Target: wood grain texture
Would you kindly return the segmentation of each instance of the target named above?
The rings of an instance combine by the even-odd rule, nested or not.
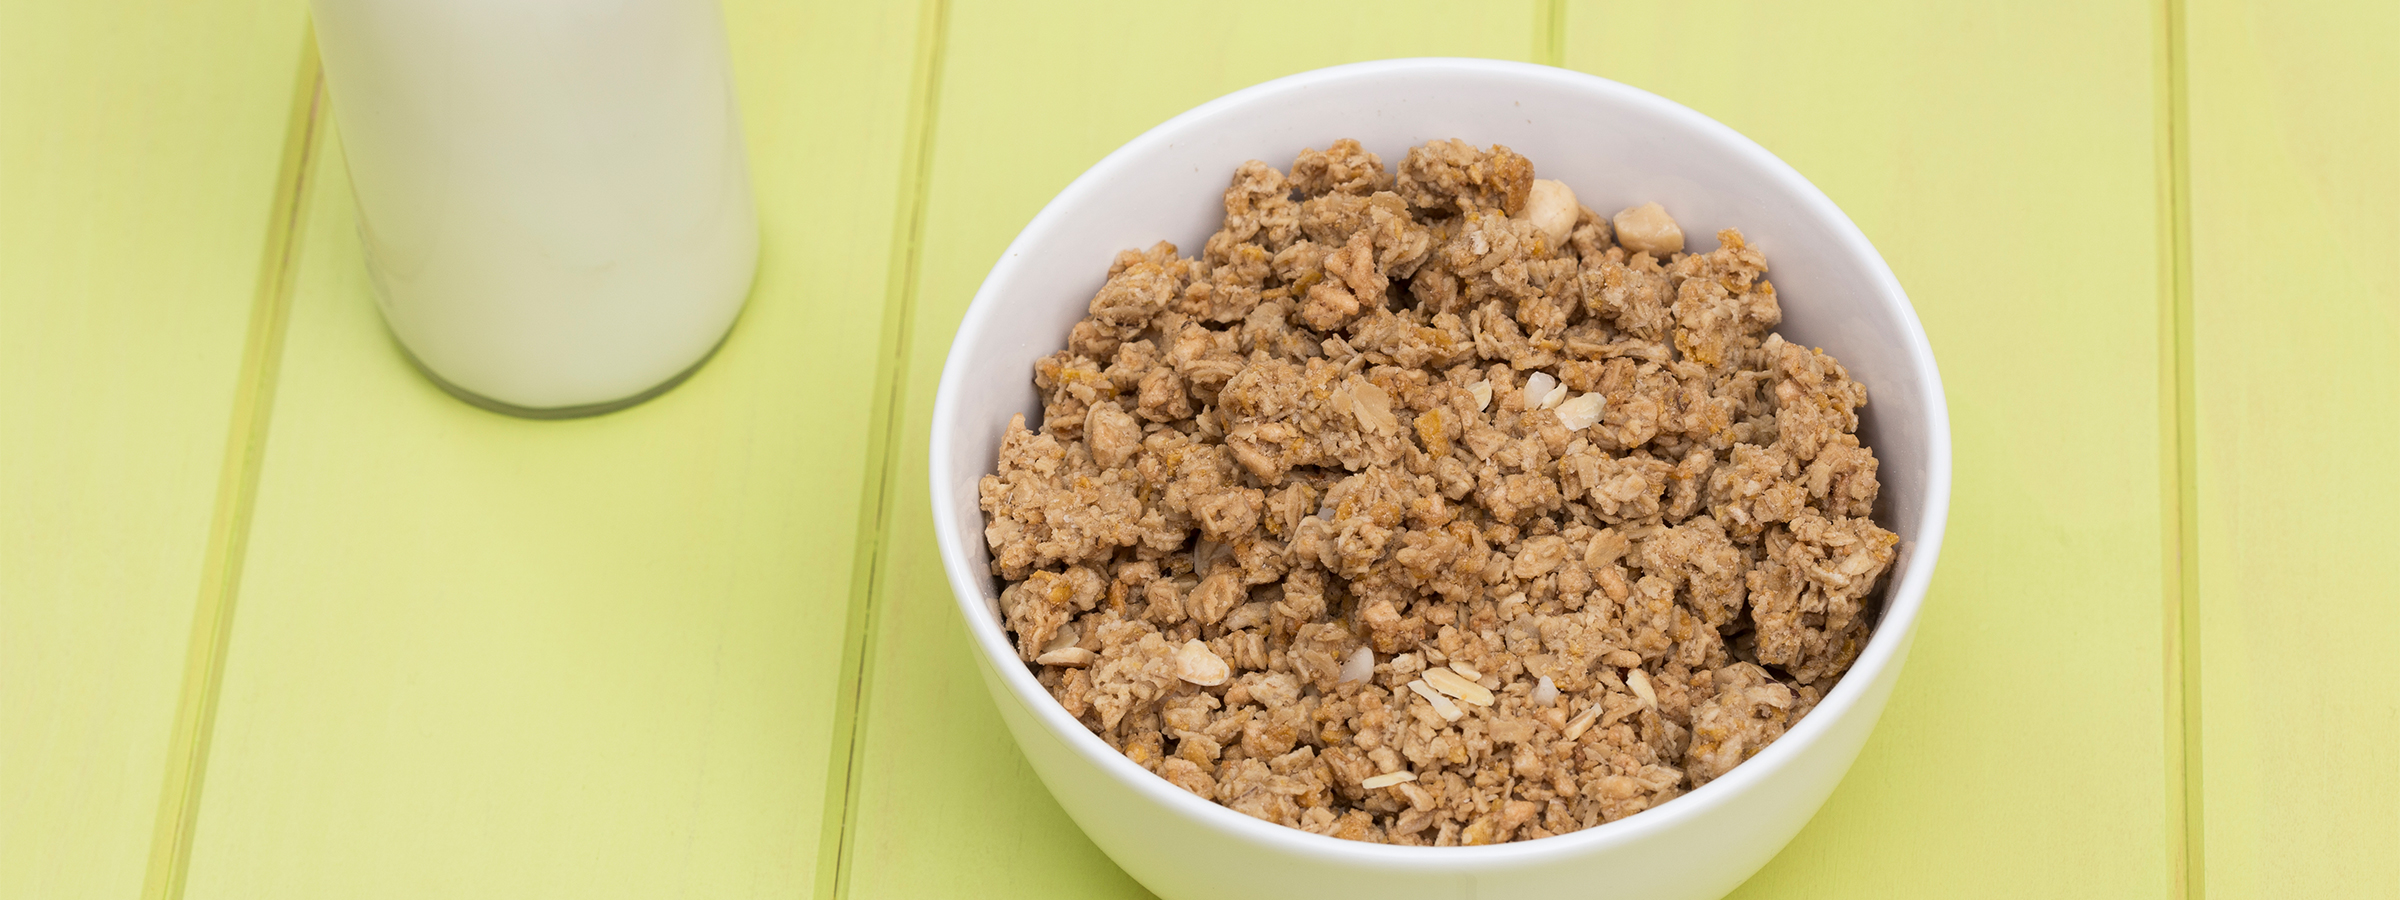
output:
[[[204,7],[176,3],[10,4],[0,11],[0,384],[0,594],[0,897],[134,897],[141,889],[159,808],[197,597],[201,594],[233,413],[264,255],[272,251],[274,205],[305,30],[300,0],[247,0]]]
[[[2172,890],[2170,813],[2162,603],[2162,462],[2161,333],[2160,103],[2153,4],[2116,3],[1937,4],[1872,2],[1817,6],[1731,2],[1700,11],[1633,3],[1574,3],[1568,14],[1567,64],[1652,90],[1720,119],[1778,154],[1832,196],[1876,244],[1911,295],[1943,370],[1953,424],[1956,478],[1944,552],[1909,663],[1878,729],[1843,785],[1793,844],[1735,896],[2161,897]]]
[[[2400,227],[2400,8],[2390,3],[2195,1],[2185,10],[2190,128],[2191,297],[2197,478],[2199,655],[2207,889],[2209,898],[2389,897],[2400,883],[2400,618],[2385,561],[2392,559],[2388,510],[2400,501],[2400,474],[2388,464],[2400,442]]]
[[[1451,4],[1415,2],[1379,5],[1370,15],[1346,6],[1256,2],[1216,5],[953,2],[950,7],[918,290],[905,370],[898,477],[891,499],[862,729],[860,785],[842,884],[849,898],[1141,896],[1141,888],[1098,852],[1059,808],[1020,756],[977,676],[935,549],[925,481],[927,431],[936,378],[959,319],[990,264],[1038,209],[1085,168],[1140,132],[1212,97],[1265,80],[1326,65],[1391,56],[1450,55],[1524,59],[1538,47],[1533,4],[1491,4],[1462,19]]]
[[[810,892],[842,676],[840,663],[887,269],[915,8],[755,3],[728,10],[764,240],[756,290],[727,344],[691,381],[640,407],[595,419],[537,423],[489,414],[446,397],[412,370],[388,340],[369,295],[336,139],[329,135],[311,218],[188,883],[188,897],[792,897]]]

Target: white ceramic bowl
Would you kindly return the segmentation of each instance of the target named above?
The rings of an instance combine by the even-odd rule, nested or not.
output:
[[[1016,238],[982,284],[956,336],[939,385],[929,448],[932,503],[944,564],[994,700],[1032,767],[1095,844],[1161,897],[1552,897],[1697,898],[1722,896],[1762,866],[1805,824],[1844,775],[1878,718],[1904,662],[1942,535],[1951,481],[1947,415],[1934,358],[1905,294],[1867,239],[1821,192],[1783,162],[1727,127],[1666,99],[1600,78],[1542,66],[1478,60],[1424,59],[1366,63],[1307,72],[1239,91],[1182,114],[1117,149],[1067,187]],[[1852,669],[1801,724],[1724,777],[1645,813],[1563,836],[1494,846],[1429,848],[1347,842],[1256,820],[1192,795],[1131,763],[1064,711],[1019,661],[998,620],[977,493],[1012,413],[1040,419],[1031,364],[1062,347],[1117,252],[1165,239],[1193,254],[1221,222],[1221,195],[1236,165],[1253,157],[1286,169],[1299,150],[1352,136],[1395,166],[1408,147],[1439,137],[1509,145],[1603,214],[1645,201],[1660,201],[1682,224],[1695,251],[1713,248],[1715,230],[1733,225],[1767,255],[1785,315],[1780,333],[1833,354],[1871,391],[1860,434],[1881,458],[1881,521],[1903,539],[1878,630]]]

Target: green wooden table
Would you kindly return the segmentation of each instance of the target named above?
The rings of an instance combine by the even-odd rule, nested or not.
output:
[[[0,12],[0,803],[0,898],[1139,896],[1061,813],[1015,751],[976,677],[936,561],[922,475],[932,386],[962,308],[998,251],[1056,190],[1123,140],[1205,99],[1269,78],[1344,61],[1424,54],[1526,59],[1602,74],[1679,100],[1750,135],[1821,185],[1875,241],[1916,301],[1949,385],[1958,471],[1949,538],[1910,666],[1864,755],[1817,818],[1739,897],[2391,897],[2400,881],[2400,592],[2384,574],[2400,480],[2400,7],[2333,0],[2037,0],[2015,3],[1242,3],[728,2],[764,241],[756,293],[727,346],[693,381],[635,410],[571,423],[508,420],[450,400],[404,364],[369,302],[341,154],[299,0],[10,4]]]

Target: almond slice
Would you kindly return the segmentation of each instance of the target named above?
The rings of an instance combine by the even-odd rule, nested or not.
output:
[[[1569,721],[1566,726],[1562,736],[1566,741],[1573,741],[1581,737],[1596,720],[1603,710],[1600,705],[1596,704]]]
[[[1465,715],[1456,705],[1422,680],[1413,680],[1406,685],[1413,691],[1425,699],[1445,721],[1456,722]]]
[[[1540,409],[1553,409],[1559,406],[1567,397],[1569,390],[1565,384],[1558,384],[1543,395],[1539,405]]]
[[[1548,373],[1537,371],[1529,375],[1521,390],[1521,401],[1524,409],[1529,410],[1540,408],[1542,402],[1558,385],[1557,379]]]
[[[1483,677],[1481,673],[1463,661],[1453,660],[1448,664],[1451,670],[1471,681],[1480,681]]]
[[[1353,376],[1349,388],[1353,401],[1353,412],[1362,425],[1380,434],[1397,434],[1400,430],[1398,420],[1391,411],[1392,402],[1390,396],[1383,389],[1371,382]]]
[[[1372,676],[1375,663],[1374,654],[1368,646],[1361,646],[1345,661],[1339,672],[1336,684],[1366,680]]]
[[[1175,653],[1178,678],[1200,686],[1213,686],[1225,683],[1230,677],[1230,666],[1210,650],[1205,643],[1197,639],[1191,639]]]
[[[1487,707],[1493,705],[1494,699],[1491,691],[1445,667],[1434,667],[1423,673],[1422,680],[1434,689],[1469,703]]]
[[[1558,404],[1556,413],[1562,425],[1570,431],[1580,431],[1598,422],[1603,416],[1606,400],[1604,395],[1597,393],[1586,393]]]
[[[1041,651],[1045,654],[1076,645],[1080,640],[1079,630],[1071,623],[1060,628],[1052,639],[1041,647]]]
[[[1647,675],[1639,667],[1628,670],[1626,681],[1632,692],[1648,706],[1654,710],[1658,708],[1657,697]]]
[[[1043,665],[1081,668],[1090,666],[1096,659],[1096,653],[1079,647],[1070,646],[1046,652],[1036,658],[1036,662]]]
[[[1493,393],[1493,387],[1488,379],[1476,382],[1467,386],[1466,390],[1476,400],[1476,408],[1479,412],[1487,410],[1492,399]]]
[[[1370,789],[1378,789],[1402,783],[1415,781],[1416,777],[1412,772],[1400,771],[1373,776],[1363,779],[1360,783],[1363,788]]]
[[[1586,569],[1597,571],[1623,557],[1631,547],[1627,536],[1612,528],[1604,528],[1589,544],[1584,557]]]

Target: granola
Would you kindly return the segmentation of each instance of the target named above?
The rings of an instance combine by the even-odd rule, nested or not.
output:
[[[1657,203],[1601,217],[1511,149],[1440,140],[1411,149],[1394,173],[1353,140],[1302,152],[1288,174],[1258,160],[1241,164],[1224,196],[1225,222],[1194,258],[1165,243],[1119,254],[1064,349],[1033,367],[1044,408],[1038,430],[1015,417],[980,492],[1002,617],[1024,661],[1063,707],[1132,760],[1187,791],[1264,820],[1340,838],[1414,845],[1468,845],[1541,838],[1636,814],[1723,775],[1803,719],[1864,647],[1898,538],[1874,522],[1878,461],[1855,435],[1867,392],[1828,354],[1785,342],[1764,255],[1729,228],[1708,253],[1685,252],[1683,231]]]

